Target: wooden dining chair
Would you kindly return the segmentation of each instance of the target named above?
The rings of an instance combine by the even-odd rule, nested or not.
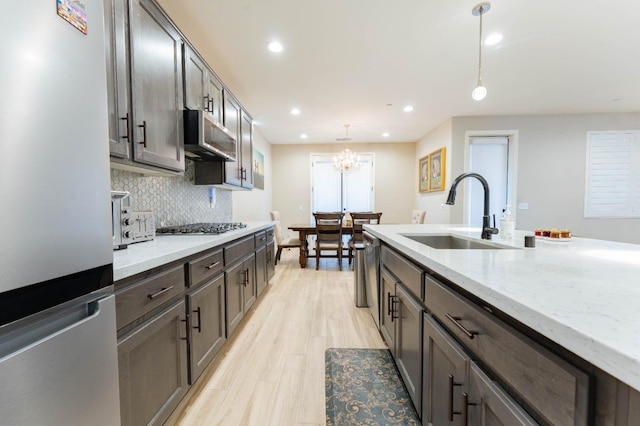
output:
[[[342,220],[345,214],[340,212],[331,213],[317,212],[312,214],[314,215],[316,227],[316,241],[315,245],[316,261],[316,270],[319,270],[319,262],[321,257],[338,257],[339,269],[342,270],[342,253],[343,249],[342,232]],[[322,255],[321,251],[335,251],[336,255]]]
[[[302,242],[297,238],[286,238],[284,231],[280,223],[280,215],[279,211],[271,211],[270,214],[271,219],[274,223],[274,233],[277,246],[277,250],[274,265],[278,265],[277,264],[281,257],[282,250],[286,248],[300,248]]]
[[[351,264],[355,247],[355,245],[363,242],[363,224],[379,224],[382,212],[351,212],[350,214],[352,221],[352,228],[351,237],[348,243],[348,260],[350,266]]]

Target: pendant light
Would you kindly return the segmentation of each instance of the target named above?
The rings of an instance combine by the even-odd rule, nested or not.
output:
[[[334,156],[333,161],[333,165],[335,169],[342,173],[349,173],[359,169],[360,165],[360,159],[355,152],[351,151],[347,146],[338,156]],[[348,135],[349,123],[344,125],[346,134],[345,138],[337,138],[336,141],[345,141],[347,145],[350,139]]]
[[[480,16],[480,22],[479,29],[480,27],[479,44],[479,55],[478,76],[476,88],[472,91],[472,98],[477,101],[484,99],[487,93],[486,89],[482,83],[481,69],[482,65],[482,20],[483,14],[487,13],[491,9],[491,4],[488,2],[484,2],[476,5],[472,10],[472,16]]]

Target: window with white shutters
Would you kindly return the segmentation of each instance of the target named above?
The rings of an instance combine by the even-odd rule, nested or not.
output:
[[[607,131],[605,132],[588,132],[587,139],[587,157],[585,187],[585,218],[635,218],[640,217],[640,131]]]

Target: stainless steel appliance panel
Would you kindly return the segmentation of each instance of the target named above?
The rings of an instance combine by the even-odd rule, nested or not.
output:
[[[50,426],[89,425],[100,425],[111,426],[120,424],[118,375],[115,315],[115,297],[111,295],[97,300],[74,301],[13,323],[9,326],[0,342],[0,381],[4,390],[0,399],[1,424],[9,425],[46,425]]]
[[[378,329],[380,328],[379,295],[379,274],[380,252],[380,240],[369,233],[365,231],[363,234],[363,240],[365,247],[365,274],[367,303]]]
[[[0,211],[0,222],[3,226],[0,248],[0,293],[112,263],[109,197],[110,189],[105,60],[102,1],[84,1],[88,24],[88,34],[84,34],[56,14],[56,1],[40,0],[22,0],[11,3],[10,12],[0,14],[0,29],[12,41],[0,44],[0,82],[2,86],[0,100],[0,140],[3,148],[0,157],[0,197],[3,207]]]

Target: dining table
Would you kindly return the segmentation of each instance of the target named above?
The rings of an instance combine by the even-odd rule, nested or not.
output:
[[[307,223],[301,224],[293,224],[287,228],[293,231],[298,232],[299,236],[300,243],[299,263],[301,268],[306,268],[307,259],[308,255],[308,244],[307,237],[316,234],[316,229],[315,224]],[[342,229],[343,235],[351,235],[353,228],[352,224],[349,220],[346,224],[343,224]]]

